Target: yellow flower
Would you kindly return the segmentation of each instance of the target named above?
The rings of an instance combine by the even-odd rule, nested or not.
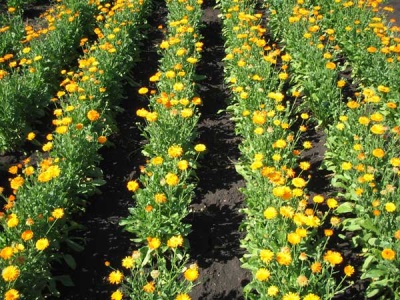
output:
[[[332,62],[327,62],[325,67],[328,69],[332,70],[336,69],[336,64]]]
[[[264,249],[260,251],[260,257],[261,261],[262,261],[267,264],[272,261],[273,257],[274,257],[274,253],[270,250],[268,249]]]
[[[157,193],[154,197],[156,203],[165,203],[167,200],[166,195],[162,193]]]
[[[371,126],[370,130],[373,134],[380,135],[384,134],[386,130],[386,128],[381,124],[373,124],[375,125]]]
[[[177,300],[191,300],[191,297],[187,294],[178,294],[176,298],[174,299]]]
[[[394,260],[396,256],[396,252],[389,248],[385,248],[387,249],[384,249],[381,253],[382,258],[388,260]]]
[[[290,253],[291,252],[286,249],[285,250],[277,253],[276,258],[276,259],[279,264],[287,266],[291,264],[292,260],[292,258]]]
[[[304,179],[300,177],[297,177],[292,179],[292,183],[295,187],[300,188],[301,188],[305,187],[307,183]]]
[[[42,238],[38,240],[37,241],[35,245],[37,250],[42,251],[46,249],[49,245],[50,244],[48,239],[46,238]]]
[[[355,270],[353,266],[352,265],[348,265],[344,267],[344,272],[347,277],[351,277],[354,274]]]
[[[267,292],[268,296],[269,296],[273,297],[278,295],[279,291],[279,288],[276,286],[270,286],[269,288],[268,286]]]
[[[23,177],[19,176],[18,176],[14,178],[13,178],[10,183],[11,188],[17,190],[23,185],[25,181]]]
[[[196,152],[204,152],[206,150],[206,146],[203,144],[196,144],[194,148]]]
[[[12,247],[7,246],[2,249],[1,249],[0,253],[0,257],[5,260],[10,259],[12,256],[14,252]]]
[[[263,214],[266,219],[270,220],[276,218],[276,217],[278,213],[276,209],[277,208],[272,207],[268,207],[264,212]]]
[[[288,234],[287,239],[290,244],[295,245],[300,243],[301,242],[301,238],[296,232],[292,232]]]
[[[171,158],[177,158],[181,156],[182,156],[183,152],[183,148],[181,146],[177,145],[173,145],[168,148],[168,156]]]
[[[2,278],[7,282],[15,281],[19,276],[20,274],[19,268],[17,266],[11,265],[9,266],[8,266],[2,270]]]
[[[320,297],[318,295],[311,293],[309,294],[308,294],[302,299],[305,300],[320,300]]]
[[[61,219],[64,215],[64,209],[60,208],[56,208],[56,210],[55,208],[51,214],[55,219]]]
[[[122,262],[122,266],[125,268],[130,269],[134,266],[135,262],[135,261],[132,256],[125,256],[127,257],[123,258]]]
[[[339,264],[343,262],[343,258],[341,254],[340,253],[336,251],[328,250],[324,255],[323,260],[333,265]]]
[[[197,266],[193,265],[184,272],[184,276],[186,280],[190,281],[194,281],[198,278],[199,274]]]
[[[148,247],[151,249],[155,250],[159,248],[161,245],[161,240],[158,238],[148,237],[147,239],[148,243]]]
[[[21,238],[25,241],[31,240],[33,238],[34,234],[32,230],[26,230],[21,234]]]
[[[270,277],[271,275],[269,270],[265,268],[261,268],[256,271],[255,278],[260,281],[267,281]]]
[[[392,202],[389,202],[385,204],[385,207],[386,211],[391,213],[392,212],[396,211],[396,204]]]
[[[4,300],[16,300],[20,299],[20,295],[18,291],[15,289],[11,289],[7,291],[4,296]]]
[[[181,235],[177,235],[179,236],[172,236],[167,242],[167,246],[171,248],[175,248],[179,247],[183,245],[183,239]]]
[[[111,294],[111,300],[122,300],[123,298],[123,293],[119,290],[117,290]]]
[[[143,285],[143,291],[147,293],[153,293],[155,290],[155,283],[154,281],[150,281],[152,282],[148,282],[144,287]]]
[[[141,87],[138,91],[139,94],[143,95],[148,93],[148,91],[149,91],[147,87]]]
[[[11,214],[7,217],[7,226],[10,228],[16,227],[19,223],[19,220],[16,214],[13,213]]]
[[[29,134],[28,132],[27,139],[27,140],[31,141],[31,140],[35,139],[36,135],[34,132],[30,132]]]
[[[167,173],[165,177],[165,179],[166,183],[170,186],[175,186],[179,184],[179,177],[175,174],[171,173]]]
[[[98,120],[100,117],[100,113],[95,110],[89,110],[87,114],[87,118],[91,121],[93,122],[94,121]]]
[[[139,188],[140,187],[139,183],[135,180],[132,180],[128,182],[127,185],[128,190],[132,192],[136,192]]]
[[[377,148],[372,151],[373,156],[377,157],[378,158],[383,158],[385,154],[384,150],[380,148]]]
[[[282,299],[283,300],[300,300],[300,296],[296,293],[289,292],[289,293],[284,295]]]
[[[109,274],[108,279],[109,283],[114,284],[120,284],[122,281],[124,277],[123,273],[121,271],[117,270],[113,271]]]

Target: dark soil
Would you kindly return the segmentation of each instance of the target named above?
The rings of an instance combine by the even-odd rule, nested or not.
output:
[[[249,273],[240,267],[240,259],[244,252],[240,245],[240,240],[245,234],[238,229],[243,217],[239,210],[243,205],[243,196],[238,190],[245,185],[243,179],[236,173],[234,165],[239,156],[238,146],[241,140],[234,133],[234,124],[226,112],[218,113],[226,108],[229,94],[223,83],[223,72],[224,42],[221,36],[221,22],[218,17],[218,11],[213,8],[216,3],[205,3],[203,19],[204,25],[202,32],[205,46],[202,59],[197,71],[207,77],[198,84],[198,92],[204,102],[198,127],[199,141],[207,145],[208,151],[197,171],[199,181],[191,207],[191,211],[186,221],[192,225],[192,231],[188,237],[191,247],[190,255],[200,268],[200,284],[195,287],[191,294],[193,300],[229,299],[243,299],[242,288],[250,279]],[[132,72],[132,77],[137,83],[126,88],[128,98],[122,104],[124,110],[117,118],[119,131],[109,138],[113,145],[102,150],[103,161],[101,165],[107,183],[101,189],[101,193],[88,200],[90,204],[83,215],[77,218],[77,222],[84,227],[73,234],[82,239],[84,250],[78,253],[71,251],[77,262],[76,270],[72,270],[64,265],[54,265],[55,273],[61,275],[66,274],[70,275],[75,285],[74,287],[59,287],[61,294],[60,298],[50,297],[46,299],[85,300],[97,300],[110,299],[110,294],[115,288],[107,283],[106,278],[110,270],[104,266],[104,261],[110,261],[112,266],[120,266],[120,260],[134,249],[135,245],[130,242],[131,235],[127,233],[118,225],[119,221],[128,215],[128,207],[133,206],[132,194],[126,190],[126,183],[129,179],[139,177],[139,166],[144,164],[144,158],[141,154],[141,148],[145,142],[141,136],[137,124],[140,120],[134,115],[137,109],[146,105],[145,100],[136,96],[137,87],[147,85],[149,76],[156,72],[159,58],[156,51],[156,45],[162,40],[162,33],[155,28],[164,21],[165,8],[159,7],[150,23],[151,27],[141,55],[142,61]],[[323,159],[325,135],[321,131],[311,132],[307,138],[316,146],[303,156],[312,163],[310,194],[326,194],[330,192],[329,173],[318,170]],[[0,186],[7,185],[7,170],[10,165],[19,162],[25,155],[21,152],[0,156]],[[356,279],[356,283],[349,293],[334,299],[364,299],[361,292],[366,283]],[[334,246],[344,249],[350,246],[333,241]],[[391,3],[399,11],[400,1],[396,0]]]

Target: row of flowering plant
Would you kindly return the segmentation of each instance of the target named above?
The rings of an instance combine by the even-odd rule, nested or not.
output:
[[[396,193],[400,185],[399,172],[400,161],[399,142],[399,82],[397,74],[399,61],[398,56],[398,29],[390,26],[378,8],[380,3],[373,1],[366,3],[358,1],[354,3],[337,3],[335,7],[326,7],[328,11],[335,9],[338,13],[329,17],[329,22],[336,22],[337,40],[345,57],[350,61],[352,68],[352,75],[359,84],[358,91],[347,102],[347,106],[340,112],[341,116],[328,130],[330,137],[327,141],[328,150],[327,154],[326,167],[334,172],[333,184],[342,189],[342,196],[346,201],[337,209],[347,217],[343,224],[345,229],[355,232],[352,242],[354,246],[362,247],[364,260],[362,268],[362,278],[370,280],[367,292],[367,297],[374,297],[398,299],[399,265],[399,234],[400,222],[397,215],[399,203]],[[373,61],[373,64],[366,64],[366,61]],[[354,44],[362,46],[355,49]],[[391,10],[387,6],[383,10]]]
[[[291,75],[291,54],[282,51],[274,45],[267,44],[267,29],[261,25],[264,19],[262,14],[254,13],[254,3],[247,1],[221,1],[224,21],[224,36],[226,40],[226,80],[232,91],[232,103],[229,108],[236,123],[236,132],[244,138],[240,148],[242,156],[236,170],[246,179],[246,187],[242,190],[246,198],[245,219],[242,226],[247,233],[242,243],[247,252],[242,259],[243,267],[251,270],[253,276],[251,281],[244,289],[245,297],[249,299],[331,299],[334,295],[343,290],[343,280],[337,283],[335,274],[342,270],[349,277],[355,272],[353,266],[344,264],[342,253],[326,247],[339,222],[338,217],[330,216],[339,203],[333,198],[326,199],[320,194],[309,195],[307,187],[310,176],[310,162],[301,158],[301,154],[312,147],[311,141],[304,141],[302,137],[307,130],[306,121],[309,116],[295,107],[295,99],[300,95],[300,91],[293,91],[293,97],[284,92]]]
[[[293,5],[293,11],[301,12],[300,20],[286,15],[281,15],[276,19],[308,23],[318,20],[318,41],[326,40],[324,34],[329,33],[329,43],[318,44],[317,40],[311,41],[309,47],[328,49],[324,54],[344,57],[345,63],[350,65],[352,78],[338,80],[336,89],[346,87],[343,93],[347,98],[347,106],[344,100],[332,114],[331,122],[325,122],[327,137],[326,145],[328,150],[325,156],[324,165],[332,174],[332,185],[341,191],[337,193],[342,203],[337,210],[344,217],[342,229],[355,232],[352,241],[354,248],[361,247],[364,260],[361,278],[370,280],[366,293],[367,297],[379,296],[385,299],[398,297],[398,281],[399,221],[396,215],[398,203],[395,193],[399,185],[399,155],[398,148],[399,144],[398,101],[398,78],[394,78],[398,64],[396,28],[387,27],[383,17],[375,14],[378,3],[373,1],[343,2],[339,1],[317,4],[306,1],[283,1],[278,5]],[[319,107],[311,107],[312,113],[319,116]],[[357,88],[349,89],[350,80],[357,83]],[[307,42],[308,37],[304,34],[302,44]],[[315,25],[309,24],[308,31]],[[309,54],[305,51],[298,56]]]
[[[7,196],[4,191],[2,196],[6,199],[5,211],[1,213],[0,258],[1,277],[0,282],[0,293],[6,299],[42,299],[42,292],[56,294],[55,285],[56,280],[63,280],[67,285],[72,283],[64,276],[52,277],[50,263],[55,260],[64,261],[73,268],[75,264],[72,255],[62,255],[62,247],[70,246],[74,249],[83,248],[70,237],[70,232],[73,228],[73,215],[84,209],[85,198],[95,192],[97,187],[103,183],[101,170],[97,167],[101,158],[97,151],[107,142],[107,137],[115,126],[114,118],[122,91],[122,80],[138,57],[139,41],[142,37],[143,24],[148,13],[148,3],[141,1],[117,0],[112,5],[104,4],[103,14],[104,22],[96,30],[99,37],[96,43],[87,47],[85,53],[79,60],[79,68],[75,71],[65,72],[66,78],[62,83],[56,102],[57,107],[54,111],[54,131],[41,140],[40,136],[36,139],[33,132],[28,135],[29,139],[42,146],[42,150],[20,164],[9,168],[9,172],[13,174],[10,183],[12,194]]]
[[[129,181],[126,187],[134,193],[135,205],[129,209],[130,215],[120,223],[125,229],[133,234],[136,250],[122,260],[122,267],[113,267],[108,279],[111,284],[121,284],[119,288],[111,294],[111,299],[121,299],[125,296],[131,299],[171,299],[186,300],[190,299],[189,292],[199,274],[197,264],[189,264],[187,235],[190,231],[190,225],[182,221],[188,214],[195,186],[194,177],[198,156],[206,149],[203,144],[194,144],[197,134],[195,129],[199,116],[198,107],[202,100],[195,94],[196,66],[203,46],[199,32],[200,18],[202,13],[200,0],[184,0],[180,1],[167,1],[166,6],[168,11],[166,29],[167,34],[159,46],[160,58],[158,71],[150,78],[151,88],[141,87],[138,94],[149,95],[149,107],[137,109],[137,115],[146,121],[142,131],[147,140],[142,152],[146,157],[147,161],[139,178]],[[123,273],[122,268],[127,269]]]
[[[49,98],[56,92],[59,78],[59,72],[78,57],[78,52],[81,39],[93,30],[95,18],[94,18],[96,7],[94,1],[90,0],[86,1],[65,0],[47,11],[43,16],[47,23],[45,28],[38,29],[28,28],[25,36],[17,53],[7,53],[3,55],[0,67],[0,101],[2,108],[0,115],[0,153],[10,150],[22,143],[33,122],[44,113],[44,109],[50,104]]]

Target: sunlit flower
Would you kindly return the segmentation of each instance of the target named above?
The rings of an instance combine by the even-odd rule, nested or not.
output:
[[[143,285],[143,291],[147,293],[153,293],[155,290],[155,283],[154,281],[150,281],[152,282],[148,282],[144,287]]]
[[[329,250],[324,254],[323,258],[324,260],[332,265],[334,265],[339,264],[343,262],[343,258],[341,254],[340,253],[336,251]]]
[[[127,183],[127,187],[129,191],[136,192],[139,188],[140,187],[139,183],[135,180],[132,180]]]
[[[122,281],[124,277],[123,273],[122,272],[118,270],[114,270],[109,274],[108,279],[109,283],[114,284],[120,284]]]
[[[48,239],[46,238],[42,238],[38,240],[37,241],[35,245],[36,249],[40,251],[42,251],[46,249],[50,244]]]
[[[7,291],[4,295],[4,300],[16,300],[20,299],[20,296],[19,292],[15,289],[11,289]]]
[[[394,260],[396,256],[396,252],[389,248],[385,248],[381,253],[382,258],[388,260]]]
[[[271,275],[269,270],[265,268],[261,268],[256,271],[255,278],[260,281],[267,281],[270,277]]]
[[[353,266],[352,265],[348,265],[344,267],[344,272],[347,277],[351,277],[355,272],[355,270]]]
[[[149,248],[154,250],[159,248],[161,245],[161,240],[158,238],[149,237],[147,238],[148,246]]]
[[[122,300],[123,298],[123,293],[119,290],[117,290],[111,294],[111,300]]]
[[[193,265],[184,272],[184,276],[186,280],[190,281],[194,281],[198,278],[199,274],[197,266]]]
[[[15,281],[19,276],[20,275],[20,271],[18,267],[13,265],[12,265],[5,267],[2,271],[2,278],[7,282]]]

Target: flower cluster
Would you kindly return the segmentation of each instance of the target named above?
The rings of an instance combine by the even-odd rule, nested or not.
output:
[[[0,100],[2,107],[0,114],[0,152],[9,151],[22,144],[25,136],[30,130],[34,121],[43,115],[45,108],[51,104],[50,98],[57,90],[60,70],[72,62],[78,55],[80,48],[80,40],[92,31],[95,19],[96,7],[94,1],[65,1],[66,3],[61,2],[44,13],[41,17],[42,22],[48,25],[35,29],[29,25],[23,27],[22,18],[19,14],[10,16],[9,23],[12,29],[7,29],[13,37],[14,44],[18,41],[17,45],[9,45],[5,40],[6,51],[0,59]],[[15,38],[24,33],[25,28],[25,36],[17,39]],[[18,30],[19,34],[12,34]]]

